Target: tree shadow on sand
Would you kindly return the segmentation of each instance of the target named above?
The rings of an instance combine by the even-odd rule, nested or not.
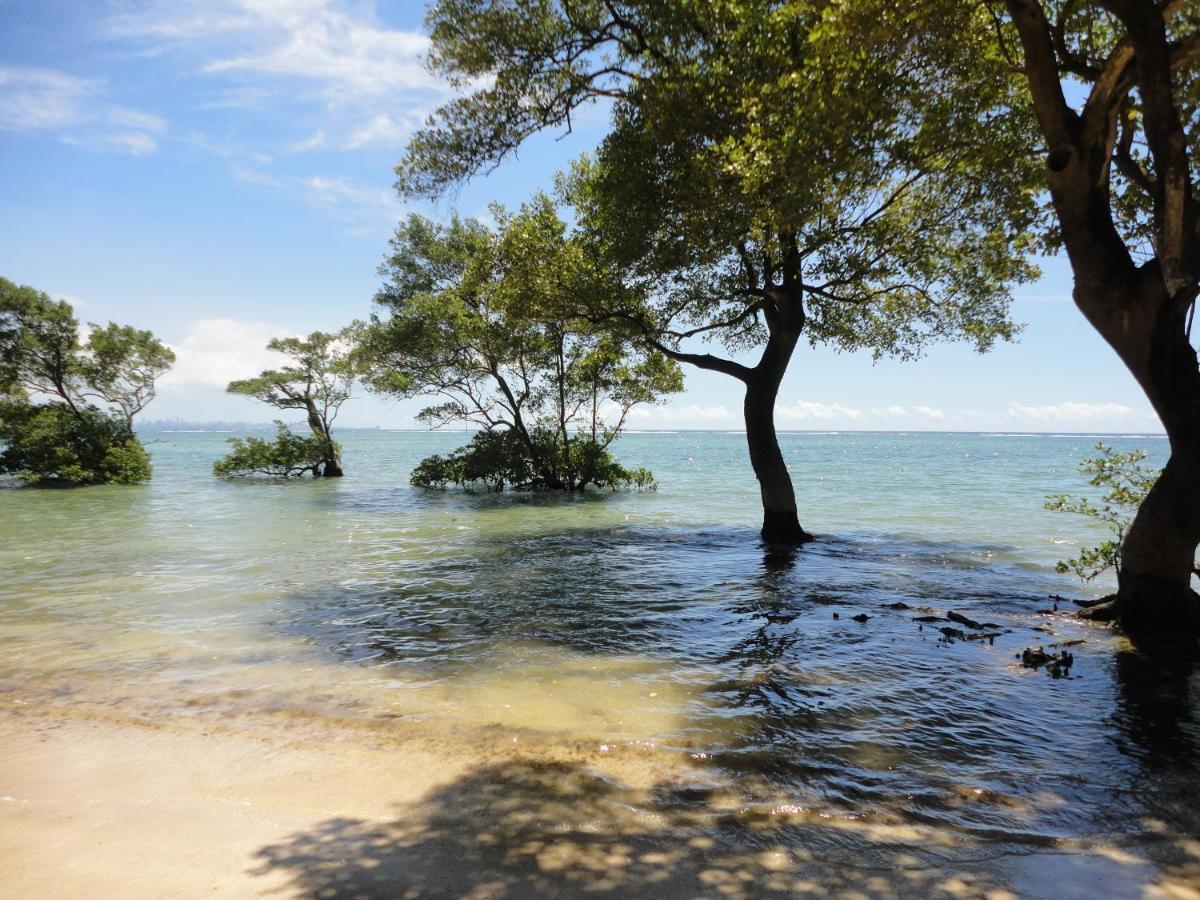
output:
[[[1002,887],[1011,876],[995,846],[964,846],[960,840],[899,824],[883,814],[831,822],[797,807],[754,808],[740,805],[737,797],[676,782],[638,791],[573,764],[518,759],[481,768],[429,794],[389,824],[336,817],[259,850],[252,875],[286,877],[278,892],[312,898],[440,897],[495,898],[624,897],[761,897],[785,895],[899,897],[905,896],[1012,897]],[[1058,853],[1053,865],[1089,875],[1083,881],[1113,879],[1113,862]]]

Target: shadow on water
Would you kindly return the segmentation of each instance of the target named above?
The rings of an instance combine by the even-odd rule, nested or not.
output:
[[[689,529],[610,525],[511,536],[470,533],[434,556],[386,555],[361,579],[293,598],[279,627],[300,632],[344,661],[360,660],[448,685],[451,691],[478,692],[500,667],[509,680],[550,678],[526,663],[546,647],[597,659],[614,655],[639,663],[637,678],[674,684],[672,726],[649,737],[704,781],[737,784],[741,798],[778,796],[826,821],[871,823],[885,809],[888,825],[952,840],[951,860],[970,859],[969,847],[1023,857],[1105,842],[1152,851],[1164,868],[1188,866],[1200,829],[1188,802],[1200,788],[1192,673],[1152,671],[1144,658],[1114,651],[1110,634],[1048,609],[1042,577],[974,546],[860,536],[823,539],[788,556],[766,551],[750,528]],[[871,877],[874,895],[932,892],[919,851],[858,859],[841,844],[854,829],[806,826],[754,836],[709,810],[700,825],[661,797],[636,802],[620,787],[584,772],[516,762],[478,772],[432,796],[420,812],[421,830],[336,820],[263,853],[266,867],[290,870],[310,896],[370,896],[382,885],[442,885],[432,895],[549,896],[568,891],[658,894],[656,886],[669,881],[680,895],[780,892],[812,873],[833,893]],[[1078,639],[1073,676],[1056,680],[1013,661],[1024,647]],[[949,640],[920,613],[953,609],[996,623],[1002,634],[994,643]],[[628,806],[641,817],[599,830],[586,827],[589,805]],[[614,679],[604,701],[645,696],[653,683],[627,685],[620,670],[602,670],[593,680]],[[787,871],[754,864],[767,840],[786,844]],[[1091,857],[1080,879],[1105,870]],[[673,822],[670,838],[649,822]],[[822,846],[843,863],[827,866]]]
[[[1200,723],[1196,720],[1200,696],[1200,667],[1197,659],[1159,658],[1125,645],[1115,655],[1115,672],[1118,691],[1118,711],[1115,719],[1121,727],[1121,749],[1142,756],[1156,767],[1195,766],[1200,759]]]

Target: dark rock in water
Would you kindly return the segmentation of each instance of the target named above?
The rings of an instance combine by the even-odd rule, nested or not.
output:
[[[914,617],[912,621],[920,623],[930,623],[944,621],[943,617],[935,615],[926,615],[928,616]]]
[[[1044,666],[1053,677],[1057,678],[1068,676],[1074,661],[1073,655],[1065,650],[1057,654],[1048,653],[1041,647],[1027,648],[1018,656],[1023,667],[1036,669]]]
[[[888,604],[885,604],[885,608],[897,610],[908,610],[912,608],[909,605],[900,601]]]
[[[1108,595],[1104,597],[1091,599],[1073,599],[1071,602],[1083,608],[1090,608],[1110,601],[1114,599],[1116,595]]]
[[[1077,616],[1091,621],[1102,622],[1112,622],[1117,618],[1118,612],[1115,594],[1103,598],[1089,606],[1078,611]]]
[[[832,614],[832,618],[836,620],[841,618],[840,617],[839,613],[835,612]]]
[[[1001,627],[996,623],[981,623],[971,619],[966,616],[955,611],[949,611],[945,617],[949,620],[973,629],[979,630],[988,629],[995,629]]]
[[[966,616],[952,610],[947,613],[946,618],[954,622],[976,629],[982,629],[984,625],[971,619]]]
[[[967,634],[960,629],[948,627],[942,627],[940,630],[943,635],[948,639],[953,640],[963,640],[967,639]]]
[[[864,623],[869,620],[871,616],[861,613],[852,617],[853,620],[862,623]]]
[[[990,631],[988,632],[971,633],[965,635],[965,639],[970,640],[976,640],[980,641],[987,640],[993,643],[995,638],[1001,636],[1008,632],[1002,631]]]

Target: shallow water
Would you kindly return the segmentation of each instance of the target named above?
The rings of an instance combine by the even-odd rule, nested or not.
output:
[[[358,728],[362,741],[415,740],[477,758],[477,773],[443,798],[428,820],[484,818],[514,846],[529,839],[532,820],[559,834],[601,833],[694,848],[674,865],[749,854],[760,868],[730,863],[727,886],[768,892],[774,852],[827,885],[849,869],[868,873],[852,886],[873,893],[931,892],[920,872],[964,869],[961,894],[996,886],[1032,896],[1140,896],[1155,885],[1193,886],[1200,855],[1195,677],[1153,672],[1107,631],[1073,621],[1048,595],[1099,595],[1052,571],[1054,562],[1101,534],[1080,518],[1042,511],[1044,495],[1086,488],[1075,468],[1096,437],[903,434],[784,434],[805,526],[821,539],[789,556],[767,553],[757,540],[757,493],[740,433],[627,434],[617,445],[621,461],[654,469],[659,491],[562,497],[419,492],[407,486],[407,472],[420,457],[461,444],[463,434],[345,432],[346,479],[311,482],[217,481],[208,473],[224,435],[149,433],[156,477],[147,487],[0,491],[0,687],[10,702],[47,711],[148,721],[213,721],[332,734]],[[305,847],[320,831],[263,851],[265,865],[293,869],[302,890],[320,894],[325,860]],[[627,892],[656,882],[631,864],[598,864],[579,843],[558,872],[624,872],[610,887]],[[955,610],[997,627],[994,640],[954,640],[915,618]],[[1020,650],[1077,640],[1069,678],[1019,666]],[[378,840],[372,828],[347,829],[339,860]],[[1161,439],[1105,438],[1120,450],[1142,446],[1161,462]],[[458,837],[428,851],[463,853]],[[525,893],[563,888],[524,879]]]

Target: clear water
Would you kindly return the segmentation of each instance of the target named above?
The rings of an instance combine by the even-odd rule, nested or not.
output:
[[[324,482],[219,481],[209,474],[224,434],[148,433],[156,474],[149,486],[76,490],[0,489],[0,686],[11,701],[63,712],[150,721],[198,719],[333,733],[356,728],[364,741],[404,737],[478,751],[481,774],[539,754],[567,768],[539,771],[529,786],[514,774],[481,779],[599,818],[599,828],[634,836],[646,821],[690,848],[785,848],[827,886],[851,869],[880,880],[877,893],[933,890],[920,874],[958,867],[971,873],[962,894],[994,884],[1031,896],[1139,896],[1155,883],[1194,884],[1200,855],[1200,743],[1193,676],[1153,671],[1108,631],[1073,621],[1048,595],[1092,596],[1110,589],[1103,581],[1085,591],[1052,565],[1101,533],[1081,518],[1042,511],[1045,495],[1086,488],[1076,468],[1097,437],[937,434],[788,434],[780,437],[796,484],[803,525],[821,539],[788,557],[766,553],[757,538],[759,499],[740,433],[630,434],[617,444],[621,461],[654,470],[659,491],[565,497],[421,492],[407,486],[407,473],[419,458],[463,443],[463,434],[343,433],[347,477]],[[1021,667],[1015,658],[1023,648],[1080,639],[1068,679]],[[952,610],[998,625],[994,641],[955,641],[914,618]],[[567,774],[604,770],[605,803],[572,794]],[[1145,447],[1161,463],[1166,442],[1150,437],[1109,438],[1118,449]],[[637,793],[625,791],[650,770],[655,784]],[[267,860],[298,866],[279,847]]]

